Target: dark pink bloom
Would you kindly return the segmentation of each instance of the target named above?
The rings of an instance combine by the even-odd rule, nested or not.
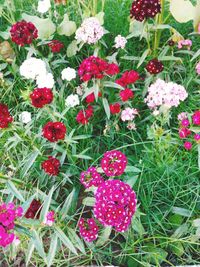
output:
[[[95,167],[91,167],[86,171],[82,172],[80,178],[80,182],[85,186],[83,187],[88,188],[92,186],[96,186],[97,187],[104,181],[100,174],[98,173]]]
[[[91,242],[97,239],[98,235],[98,230],[99,230],[97,225],[94,219],[93,218],[87,219],[87,221],[84,220],[84,218],[81,218],[78,223],[80,235],[84,238],[85,241],[90,242]]]
[[[188,119],[184,119],[181,121],[181,125],[184,127],[188,127],[190,124],[189,120]]]
[[[179,136],[182,140],[183,139],[187,137],[191,134],[191,131],[187,128],[182,128],[180,129],[179,130]]]
[[[193,122],[193,124],[200,126],[200,110],[198,111],[197,111],[193,114],[192,118]]]
[[[133,70],[129,71],[127,71],[123,73],[122,77],[120,79],[116,80],[116,83],[120,85],[125,88],[130,84],[134,84],[136,81],[140,79],[140,77],[138,73],[139,72],[137,72]]]
[[[128,88],[125,89],[121,91],[120,92],[120,97],[123,102],[125,102],[134,97],[134,94],[132,90]]]
[[[191,150],[192,148],[192,143],[187,141],[184,143],[185,150],[186,149],[187,150]]]
[[[111,114],[116,114],[120,113],[121,109],[121,107],[119,103],[114,103],[116,104],[110,104],[110,110]]]
[[[200,142],[200,134],[195,134],[194,137],[195,141]]]

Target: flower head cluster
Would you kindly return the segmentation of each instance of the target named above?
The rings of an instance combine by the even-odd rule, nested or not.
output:
[[[27,111],[23,111],[20,115],[19,113],[19,119],[22,123],[26,124],[30,122],[31,120],[31,113]]]
[[[22,20],[23,21],[18,22],[13,25],[12,26],[10,32],[12,41],[21,46],[23,46],[27,44],[31,44],[35,38],[36,40],[38,36],[38,31],[34,25],[33,23]]]
[[[129,101],[128,100],[133,98],[134,96],[134,94],[132,90],[128,88],[125,89],[121,91],[120,92],[120,97],[123,102]]]
[[[38,200],[34,199],[31,203],[29,207],[24,216],[26,217],[24,218],[31,219],[39,219],[40,215],[40,213],[42,206],[41,202]]]
[[[24,210],[20,207],[15,207],[14,203],[10,202],[12,203],[5,204],[7,203],[1,203],[0,206],[0,246],[5,247],[9,245],[13,242],[16,237],[14,233],[15,221],[18,218],[22,217],[23,211]]]
[[[190,50],[192,45],[192,41],[189,39],[185,39],[187,40],[180,40],[178,43],[178,49],[183,49],[181,48],[185,47],[189,50]]]
[[[127,107],[127,108],[124,109],[121,114],[121,120],[125,122],[126,121],[132,122],[135,118],[137,114],[138,116],[138,111],[136,109]]]
[[[185,139],[190,138],[190,137],[192,134],[192,132],[189,127],[192,126],[200,126],[200,111],[198,110],[199,111],[195,111],[192,116],[192,124],[194,125],[189,125],[191,124],[189,119],[189,115],[185,112],[178,115],[178,119],[180,122],[179,131],[179,135],[180,139]],[[188,140],[184,142],[184,146],[186,150],[191,150],[192,148],[192,140],[188,141]],[[200,129],[198,133],[197,131],[193,136],[193,138],[199,145],[200,141]]]
[[[48,226],[52,226],[55,221],[55,212],[53,211],[49,211],[46,215],[44,222],[44,224]]]
[[[139,21],[143,21],[144,19],[153,18],[161,11],[161,7],[160,0],[134,0],[132,4],[132,7],[130,13],[131,13],[131,17],[133,17],[137,20]]]
[[[115,48],[119,49],[118,48],[124,49],[126,45],[127,41],[126,38],[120,35],[117,35],[115,38],[115,46],[114,44]]]
[[[42,161],[42,169],[49,175],[57,176],[59,174],[60,162],[58,159],[51,156],[49,156],[47,161],[46,159],[43,163]]]
[[[196,66],[196,71],[199,76],[200,74],[200,62],[198,62],[198,64]]]
[[[85,99],[87,104],[93,103],[95,100],[95,95],[96,94],[92,93],[90,94],[85,98],[87,99]],[[101,97],[102,95],[102,94],[100,91],[98,94],[98,97]]]
[[[84,218],[81,218],[79,221],[78,225],[79,227],[80,236],[82,236],[86,242],[91,242],[97,239],[98,235],[98,230],[99,230],[97,225],[94,219],[93,218],[87,219],[87,221],[84,220]]]
[[[82,172],[80,178],[80,182],[85,186],[83,187],[88,188],[92,186],[98,187],[103,181],[104,181],[100,174],[98,173],[96,168],[95,167],[91,167],[86,171]]]
[[[80,102],[79,98],[77,94],[72,94],[68,96],[65,101],[65,105],[72,108],[80,104]]]
[[[83,124],[84,125],[89,123],[89,119],[93,116],[93,108],[92,106],[88,106],[87,109],[83,110],[80,110],[78,113],[76,117],[76,119],[79,124]]]
[[[146,67],[147,71],[151,74],[157,74],[163,71],[164,67],[162,63],[162,62],[155,58],[155,59],[152,60],[148,62],[147,66]]]
[[[40,13],[42,13],[42,14],[47,12],[50,8],[51,7],[51,3],[50,0],[39,0],[38,3],[37,11]]]
[[[46,105],[51,103],[53,100],[53,94],[51,89],[47,88],[36,88],[30,95],[31,101],[33,106],[37,108],[42,108]]]
[[[167,83],[163,80],[159,79],[157,81],[148,88],[148,94],[145,100],[145,101],[150,109],[155,109],[163,105],[168,107],[169,108],[174,107],[178,107],[178,106],[182,100],[183,102],[188,96],[188,94],[183,86],[177,84],[172,82]]]
[[[77,29],[75,38],[80,42],[91,44],[94,44],[100,40],[104,34],[104,30],[100,23],[98,19],[94,17],[89,17],[91,18],[86,18],[81,25],[80,28]]]
[[[119,180],[108,180],[101,184],[97,189],[95,193],[95,199],[94,214],[96,218],[99,222],[105,226],[113,226],[118,232],[122,232],[126,231],[130,224],[133,216],[136,210],[136,202],[137,204],[136,196],[134,192],[129,185]]]
[[[43,128],[43,136],[48,140],[51,142],[56,142],[65,138],[66,130],[66,128],[64,124],[60,122],[48,122]]]
[[[64,69],[61,74],[62,76],[62,80],[65,80],[70,81],[76,78],[76,73],[75,69],[68,67]]]
[[[127,159],[125,155],[122,152],[115,150],[111,151],[107,151],[104,155],[101,161],[101,166],[106,175],[110,177],[111,176],[119,176],[123,174],[127,165]]]
[[[133,70],[129,71],[127,71],[123,73],[122,77],[120,79],[116,80],[116,83],[120,85],[125,88],[129,85],[132,84],[134,84],[138,79],[139,81],[140,77],[138,73],[139,72],[137,72]]]
[[[120,103],[113,103],[115,104],[110,104],[110,110],[111,114],[116,114],[120,113],[121,109]]]
[[[80,77],[80,79],[84,81],[84,82],[89,81],[94,78],[99,79],[101,79],[105,77],[105,75],[109,75],[111,76],[115,75],[119,73],[119,69],[118,65],[114,64],[115,63],[110,64],[104,60],[101,59],[101,58],[93,56],[91,56],[83,60],[83,61],[80,65],[78,71],[78,73]]]
[[[7,128],[10,122],[11,123],[13,120],[12,116],[11,116],[9,111],[7,105],[0,103],[0,128]]]
[[[64,44],[58,40],[52,40],[52,41],[48,43],[49,48],[51,49],[52,53],[59,53],[64,46]]]

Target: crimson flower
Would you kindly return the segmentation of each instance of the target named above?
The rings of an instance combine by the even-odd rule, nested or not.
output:
[[[51,89],[44,87],[46,88],[38,88],[34,89],[34,90],[30,95],[31,101],[33,106],[37,108],[41,108],[45,106],[46,104],[50,104],[53,100],[53,94]]]
[[[51,156],[50,157],[49,155],[48,160],[46,160],[43,162],[42,163],[42,168],[46,173],[50,175],[57,176],[59,174],[60,162],[58,159]]]
[[[7,128],[9,124],[10,123],[14,120],[13,119],[9,112],[7,105],[0,103],[0,128]]]
[[[60,122],[48,122],[43,128],[43,136],[51,142],[56,142],[65,138],[66,130],[66,128],[64,124]]]

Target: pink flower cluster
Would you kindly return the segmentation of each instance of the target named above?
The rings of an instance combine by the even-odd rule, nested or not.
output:
[[[198,64],[196,66],[196,71],[199,76],[200,74],[200,62],[198,62]]]
[[[5,203],[0,204],[0,246],[5,247],[9,245],[17,238],[14,233],[15,221],[17,218],[21,217],[23,213],[23,209],[20,207],[15,207],[14,202],[13,204],[12,202],[7,204]]]
[[[179,134],[180,139],[185,139],[192,135],[192,131],[189,129],[190,123],[190,121],[187,113],[184,112],[178,115],[178,120],[180,121]],[[192,124],[195,126],[200,126],[200,110],[197,111],[196,110],[192,116]],[[192,148],[192,142],[190,141],[185,141],[184,144],[185,149],[187,150],[191,150]],[[195,133],[193,137],[195,141],[199,144],[200,144],[200,130],[199,128],[199,133]]]
[[[103,181],[104,181],[100,174],[98,173],[96,168],[95,167],[91,167],[86,171],[82,172],[80,178],[80,182],[85,186],[83,187],[88,188],[92,186],[98,187]]]
[[[87,219],[86,223],[85,220],[82,218],[81,218],[78,223],[80,234],[87,242],[91,242],[97,239],[98,235],[98,231],[99,229],[94,219],[92,218]]]
[[[136,210],[136,202],[137,204],[136,196],[134,192],[129,185],[119,180],[108,180],[101,184],[98,188],[95,194],[95,200],[94,213],[95,217],[99,220],[99,222],[105,226],[112,226],[119,232],[125,232],[131,223],[131,220]]]
[[[150,109],[156,109],[163,105],[169,107],[167,108],[176,107],[180,104],[180,102],[185,100],[188,96],[188,94],[183,86],[177,84],[172,82],[165,82],[164,80],[158,79],[157,81],[148,88],[148,93],[146,99],[145,97],[145,101]]]
[[[55,212],[53,211],[49,211],[46,216],[44,222],[44,224],[48,226],[52,226],[55,221]]]
[[[178,49],[183,49],[181,48],[185,47],[189,50],[190,50],[192,45],[192,41],[188,39],[184,40],[180,40],[178,43]]]

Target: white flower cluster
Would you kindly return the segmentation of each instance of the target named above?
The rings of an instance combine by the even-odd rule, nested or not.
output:
[[[62,73],[61,71],[62,80],[65,80],[70,81],[76,78],[76,73],[75,69],[68,67],[64,69],[63,69]]]
[[[38,3],[37,11],[40,13],[42,13],[42,14],[47,12],[50,8],[51,7],[51,3],[50,0],[39,0]]]
[[[30,122],[31,120],[31,113],[27,111],[23,111],[19,116],[19,120],[23,123],[26,124]]]
[[[32,57],[25,60],[20,67],[20,74],[26,78],[27,79],[29,79],[36,80],[36,81],[38,88],[42,88],[45,87],[49,88],[53,88],[55,82],[54,81],[53,75],[47,71],[45,62],[43,60]]]
[[[114,47],[118,49],[119,48],[124,49],[126,45],[127,41],[126,38],[120,35],[117,35],[115,38],[115,43]]]
[[[82,42],[90,44],[94,44],[99,40],[101,39],[104,34],[104,29],[100,24],[100,23],[98,19],[94,17],[90,17],[90,18],[85,19],[79,28],[77,29],[75,38],[80,42]]]
[[[145,101],[150,109],[156,109],[161,106],[165,106],[169,108],[174,107],[172,106],[177,107],[180,103],[180,102],[185,100],[188,96],[188,94],[184,87],[175,83],[171,82],[165,82],[164,80],[158,79],[157,81],[148,88],[148,94],[146,98],[145,97]]]
[[[65,105],[71,108],[72,107],[74,107],[80,104],[80,102],[79,98],[77,94],[72,94],[68,96],[65,101]]]

